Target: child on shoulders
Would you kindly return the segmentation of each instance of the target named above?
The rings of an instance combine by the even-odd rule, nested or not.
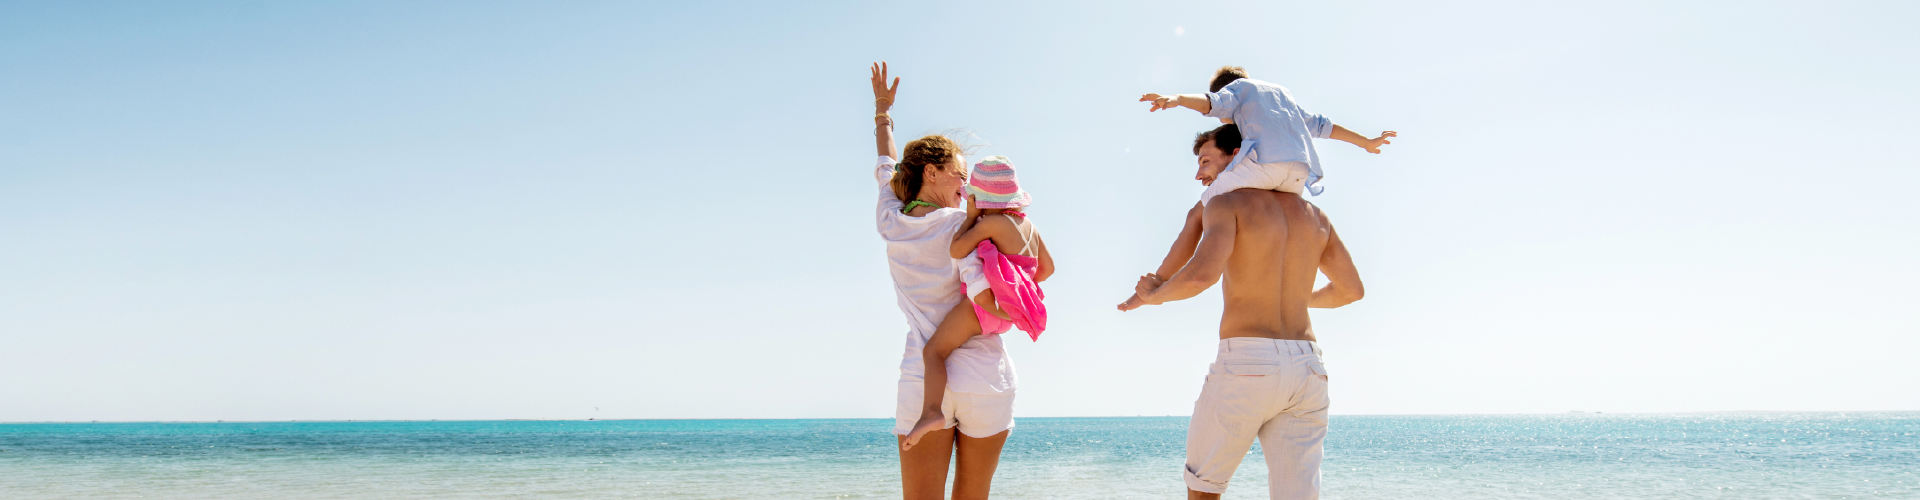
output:
[[[1351,143],[1375,154],[1397,134],[1391,130],[1369,139],[1332,122],[1322,115],[1307,113],[1296,103],[1288,90],[1278,85],[1249,78],[1243,67],[1227,66],[1217,70],[1208,93],[1174,95],[1146,94],[1139,101],[1152,103],[1149,112],[1184,106],[1237,127],[1242,141],[1233,153],[1233,159],[1225,165],[1204,165],[1196,177],[1209,187],[1201,196],[1201,204],[1220,194],[1243,188],[1267,189],[1300,194],[1320,195],[1324,188],[1318,184],[1324,175],[1311,138],[1330,138]]]

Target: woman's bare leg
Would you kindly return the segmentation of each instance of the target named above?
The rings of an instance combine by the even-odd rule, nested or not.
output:
[[[958,462],[956,472],[952,500],[984,500],[988,498],[992,479],[997,467],[1004,444],[1010,433],[1011,429],[985,438],[975,438],[957,433],[956,452]]]
[[[950,460],[954,453],[954,436],[958,434],[953,428],[929,432],[921,438],[920,445],[900,452],[903,491],[905,500],[943,500]],[[905,436],[896,436],[898,445],[904,444]]]

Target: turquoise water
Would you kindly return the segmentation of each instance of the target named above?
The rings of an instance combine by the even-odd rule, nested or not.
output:
[[[153,423],[0,424],[0,498],[637,498],[660,499],[789,498],[900,498],[890,420],[807,420]],[[1325,499],[1471,498],[1920,498],[1920,413],[1730,413],[1722,414],[1500,416],[1335,416],[1329,433],[1324,478]],[[1180,498],[1185,418],[1022,418],[1009,440],[994,490],[995,498]],[[1256,446],[1235,477],[1227,498],[1266,498],[1265,469]]]

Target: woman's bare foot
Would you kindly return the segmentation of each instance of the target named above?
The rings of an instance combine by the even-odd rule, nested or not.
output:
[[[901,447],[902,451],[910,450],[923,437],[928,433],[946,428],[944,414],[938,411],[923,411],[923,415],[908,434]]]

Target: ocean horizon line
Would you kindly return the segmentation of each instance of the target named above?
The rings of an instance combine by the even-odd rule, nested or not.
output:
[[[276,420],[40,420],[0,421],[0,425],[31,424],[205,424],[221,423],[232,424],[257,423],[410,423],[433,422],[539,422],[543,421],[566,422],[669,421],[790,421],[813,420],[862,420],[891,421],[892,417],[709,417],[705,418],[491,418],[421,419],[298,419]],[[1333,414],[1334,417],[1449,417],[1472,416],[1557,416],[1580,415],[1698,415],[1721,414],[1832,414],[1855,413],[1920,413],[1920,409],[1910,410],[1738,410],[1613,412],[1576,410],[1560,412],[1460,413],[1430,413]],[[1017,417],[1023,419],[1153,418],[1187,417],[1190,415],[1084,415],[1080,416],[1045,416]]]

